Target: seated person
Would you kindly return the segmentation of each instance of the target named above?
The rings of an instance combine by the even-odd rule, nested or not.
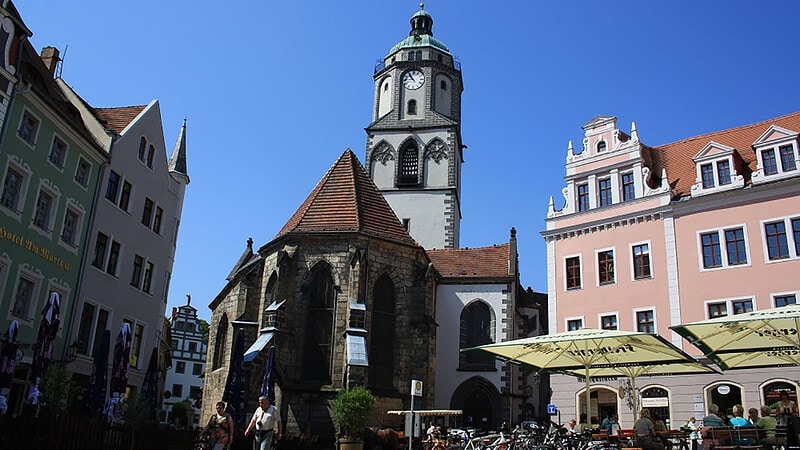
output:
[[[650,419],[650,412],[646,409],[642,409],[640,413],[640,417],[634,424],[638,437],[635,446],[640,447],[644,450],[664,450],[664,447],[656,435],[653,423]]]
[[[764,430],[764,439],[763,444],[772,445],[785,445],[785,439],[776,437],[777,420],[771,416],[771,409],[765,405],[760,407],[761,416],[756,423],[756,426]]]
[[[743,416],[744,409],[742,405],[737,404],[732,408],[733,416],[730,420],[730,426],[737,427],[747,426],[750,425],[747,420]]]

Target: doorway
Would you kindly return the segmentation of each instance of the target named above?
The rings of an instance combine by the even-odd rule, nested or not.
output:
[[[719,416],[727,421],[726,416],[729,409],[738,404],[743,404],[741,387],[728,382],[723,382],[711,385],[706,388],[706,396],[708,403],[717,405],[719,409]]]

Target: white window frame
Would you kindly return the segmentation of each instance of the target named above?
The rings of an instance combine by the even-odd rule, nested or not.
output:
[[[638,312],[644,312],[651,311],[653,314],[653,324],[654,330],[652,334],[659,334],[658,321],[658,316],[656,307],[654,306],[650,306],[635,308],[632,311],[632,322],[633,324],[632,331],[638,332]]]
[[[70,252],[77,255],[78,250],[81,246],[81,242],[83,235],[83,226],[86,215],[85,209],[70,197],[66,202],[66,207],[65,207],[61,222],[61,226],[58,239],[58,245]],[[63,238],[65,227],[67,212],[69,211],[73,212],[77,217],[74,233],[74,242],[65,242]]]
[[[796,302],[800,301],[800,289],[795,291],[790,291],[771,293],[770,296],[770,304],[773,308],[777,307],[776,302],[776,297],[788,296],[795,295]]]
[[[691,196],[696,197],[744,187],[744,177],[738,173],[733,155],[736,154],[736,150],[732,147],[711,141],[699,152],[693,158],[696,175],[695,183],[690,188]],[[719,162],[725,161],[728,163],[730,171],[730,182],[724,185],[720,184],[719,173]],[[703,187],[702,171],[702,167],[709,164],[712,166],[712,172],[714,185],[710,187]]]
[[[580,321],[581,325],[579,329],[582,329],[586,327],[586,323],[585,318],[584,316],[575,316],[571,317],[565,317],[564,322],[564,329],[565,331],[569,331],[569,322],[574,321]]]
[[[147,333],[148,328],[146,322],[139,321],[129,316],[123,316],[122,323],[130,323],[131,339],[131,358],[136,357],[136,364],[131,363],[131,367],[139,370],[146,369],[142,367],[142,362],[141,354],[146,347]],[[139,344],[139,355],[133,355],[134,343],[136,335],[136,329],[137,325],[142,325],[142,334],[141,341]]]
[[[35,149],[41,131],[42,121],[40,116],[34,113],[27,107],[24,107],[14,134],[16,135],[18,139],[31,149]],[[23,121],[26,115],[33,117],[37,122],[36,129],[33,134],[33,143],[26,140],[20,135],[20,131],[22,126]]]
[[[616,248],[612,246],[612,247],[597,249],[594,252],[595,278],[595,283],[596,287],[600,287],[607,286],[616,285],[618,280],[618,256],[616,250]],[[600,275],[599,262],[598,258],[600,252],[606,252],[611,250],[613,259],[613,280],[609,282],[604,283],[600,284]]]
[[[7,163],[2,174],[2,184],[0,184],[0,197],[5,189],[5,184],[9,169],[10,168],[21,174],[24,177],[20,186],[17,201],[17,209],[12,209],[0,204],[0,210],[10,217],[21,223],[25,203],[29,189],[30,182],[32,178],[32,172],[29,166],[20,160],[16,156],[10,155],[7,160]]]
[[[61,200],[61,195],[60,190],[47,179],[41,179],[36,193],[36,198],[31,212],[29,228],[35,231],[46,238],[51,239],[56,227],[55,221],[59,211],[59,207]],[[45,229],[43,229],[34,224],[38,209],[38,199],[42,191],[45,191],[52,199]]]
[[[615,317],[616,321],[616,329],[619,330],[620,328],[620,323],[619,319],[620,315],[619,316],[619,311],[615,311],[611,312],[608,312],[598,313],[597,318],[598,322],[598,329],[603,329],[603,324],[602,319],[605,317]]]
[[[732,224],[720,227],[696,231],[696,237],[698,254],[698,267],[701,272],[709,272],[727,269],[731,269],[752,266],[752,253],[749,243],[747,226],[744,222],[737,224]],[[737,229],[741,228],[744,236],[745,250],[747,253],[747,262],[742,264],[729,265],[728,258],[727,241],[725,236],[725,232]],[[716,233],[719,239],[720,246],[721,264],[719,267],[711,267],[707,268],[704,266],[703,251],[702,235]]]
[[[563,288],[565,292],[576,291],[582,290],[585,285],[585,281],[583,272],[584,266],[581,253],[562,256]],[[569,288],[567,284],[568,277],[567,274],[567,259],[578,257],[579,264],[580,284],[578,287]]]
[[[58,135],[58,133],[54,133],[51,142],[48,152],[47,159],[49,163],[55,167],[58,171],[63,173],[64,169],[65,169],[70,145],[67,140]],[[60,160],[61,166],[51,160],[51,156],[54,145],[56,141],[59,141],[65,145],[61,162]]]
[[[94,165],[89,159],[85,158],[81,155],[76,163],[75,169],[75,173],[73,175],[73,182],[82,188],[82,189],[87,190],[92,178],[92,173]],[[85,161],[88,167],[87,170],[86,181],[85,185],[80,182],[77,178],[78,171],[80,168],[81,161]]]
[[[635,173],[633,169],[626,170],[618,172],[618,184],[619,188],[618,199],[618,203],[629,202],[638,199],[636,189],[637,183]],[[623,177],[630,174],[633,182],[633,198],[625,200],[624,196],[624,190]]]
[[[795,244],[794,235],[792,227],[792,220],[800,218],[800,213],[786,216],[766,219],[760,221],[760,226],[761,240],[764,259],[765,264],[771,264],[800,259],[800,254],[795,253]],[[770,260],[769,256],[767,238],[765,227],[768,223],[769,224],[783,221],[787,238],[787,242],[789,257],[781,259]]]
[[[7,316],[7,320],[15,319],[22,324],[26,324],[32,326],[36,316],[35,311],[39,304],[40,295],[43,278],[42,272],[26,263],[19,264],[19,266],[16,274]],[[16,300],[16,296],[19,283],[18,280],[23,277],[33,282],[33,286],[32,290],[31,299],[27,307],[27,311],[21,316],[12,313],[14,304]]]
[[[757,168],[752,175],[752,180],[753,184],[759,184],[776,180],[800,176],[800,150],[798,147],[798,137],[800,133],[780,127],[772,125],[752,144],[757,158]],[[784,171],[780,159],[780,148],[787,145],[792,145],[796,164],[796,170]],[[777,169],[777,173],[769,175],[764,174],[764,165],[762,152],[766,150],[773,150],[775,154]],[[776,139],[768,139],[774,133],[782,135]]]
[[[629,252],[630,276],[630,280],[635,282],[651,280],[655,278],[654,271],[652,252],[652,245],[650,240],[646,240],[644,241],[634,242],[629,244]],[[648,257],[650,269],[650,273],[648,277],[636,278],[635,273],[635,258],[633,252],[633,247],[647,244],[648,248]]]
[[[738,301],[751,301],[753,305],[753,311],[758,311],[755,294],[745,294],[739,296],[704,300],[704,318],[709,319],[710,317],[708,307],[711,304],[726,303],[726,317],[737,315],[733,313],[733,302]]]

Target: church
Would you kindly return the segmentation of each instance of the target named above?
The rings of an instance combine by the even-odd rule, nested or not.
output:
[[[462,139],[460,122],[462,85],[461,66],[443,42],[433,37],[433,18],[423,7],[411,17],[411,33],[391,48],[374,72],[375,91],[372,121],[368,126],[364,165],[350,149],[345,150],[272,240],[256,248],[251,238],[229,274],[224,289],[210,302],[211,316],[202,417],[209,416],[224,390],[236,337],[241,332],[245,340],[246,411],[255,409],[270,346],[276,349],[276,401],[287,433],[315,435],[322,441],[333,441],[336,431],[328,403],[340,390],[362,385],[376,396],[376,412],[369,425],[402,428],[402,417],[386,415],[386,411],[410,409],[410,380],[423,381],[423,396],[415,398],[414,409],[462,409],[458,425],[490,429],[543,414],[548,381],[521,368],[476,352],[459,352],[463,348],[546,333],[546,296],[522,287],[519,277],[516,230],[512,227],[502,243],[480,248],[460,248]]]

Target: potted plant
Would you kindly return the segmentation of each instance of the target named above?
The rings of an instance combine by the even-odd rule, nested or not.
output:
[[[360,437],[374,409],[375,399],[371,392],[367,389],[363,387],[356,387],[354,388],[340,391],[332,402],[332,408],[333,416],[341,431],[339,442],[339,446],[340,450],[363,450],[363,442]]]

